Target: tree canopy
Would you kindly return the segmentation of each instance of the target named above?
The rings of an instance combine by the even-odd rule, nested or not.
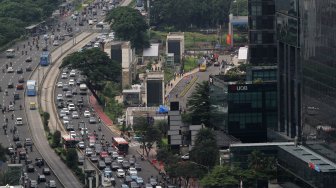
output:
[[[24,27],[28,26],[34,23],[37,23],[48,17],[52,14],[53,10],[57,9],[58,5],[63,1],[60,0],[0,0],[0,46],[5,44],[16,38],[17,38],[24,34]]]
[[[149,47],[149,36],[148,38],[146,31],[147,33],[148,26],[142,15],[141,15],[139,11],[130,7],[117,7],[111,11],[110,10],[106,16],[105,21],[109,22],[111,25],[111,29],[115,31],[115,34],[117,38],[119,38],[123,40],[129,40],[134,48],[139,49],[137,50],[142,49],[145,47]]]
[[[228,17],[232,0],[206,0],[208,1],[200,0],[156,0],[151,2],[151,8],[150,12],[151,18],[151,25],[162,27],[171,27],[175,30],[185,30],[185,29],[198,27],[199,28],[215,28],[219,25],[223,25],[223,24],[228,22]]]
[[[211,112],[210,99],[209,82],[205,81],[201,83],[197,83],[195,90],[188,99],[187,103],[189,115],[190,115],[191,122],[189,123],[196,124],[202,124],[202,123],[207,127],[213,127],[211,121],[210,122]]]
[[[60,67],[61,68],[67,67],[71,69],[76,69],[80,71],[86,78],[86,82],[88,86],[95,90],[102,90],[106,81],[120,82],[121,78],[121,64],[111,60],[106,53],[102,51],[98,48],[94,48],[90,49],[84,50],[80,52],[75,52],[71,54],[64,58],[62,63]]]
[[[195,141],[195,145],[190,152],[190,160],[207,167],[210,168],[214,166],[218,162],[219,156],[219,151],[217,147],[217,144],[215,136],[212,130],[203,128],[199,131],[196,136]]]
[[[142,146],[146,152],[147,156],[152,148],[153,144],[158,141],[162,138],[161,133],[161,132],[158,127],[153,125],[149,120],[149,118],[143,117],[138,117],[134,119],[134,123],[133,128],[136,134],[137,135],[141,137],[140,143],[141,141],[142,145]]]

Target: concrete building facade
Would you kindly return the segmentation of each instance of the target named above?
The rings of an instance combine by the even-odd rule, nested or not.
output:
[[[166,46],[166,54],[173,53],[174,55],[174,63],[181,63],[182,59],[184,55],[184,45],[185,47],[184,33],[178,32],[171,32],[167,35]]]

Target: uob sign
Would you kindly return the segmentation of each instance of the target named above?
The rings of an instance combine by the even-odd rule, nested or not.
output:
[[[248,87],[246,86],[237,86],[236,89],[238,91],[247,91],[248,89]]]

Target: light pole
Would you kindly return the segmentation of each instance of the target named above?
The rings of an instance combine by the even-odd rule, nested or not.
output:
[[[234,3],[236,3],[237,8],[236,13],[237,11],[236,15],[238,18],[238,15],[239,5],[238,0],[235,0]]]

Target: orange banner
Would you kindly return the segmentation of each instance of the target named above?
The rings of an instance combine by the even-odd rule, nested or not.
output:
[[[231,36],[232,35],[228,34],[227,33],[226,40],[227,45],[231,45]]]

